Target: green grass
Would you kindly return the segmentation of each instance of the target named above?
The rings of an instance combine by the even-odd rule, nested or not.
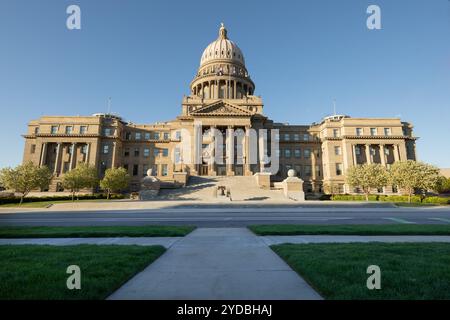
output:
[[[100,237],[162,237],[185,236],[196,228],[192,226],[170,226],[148,225],[146,226],[91,226],[69,227],[0,227],[0,238],[65,238]]]
[[[160,256],[166,250],[161,246],[104,246],[90,245],[68,246],[45,246],[21,245],[19,246],[0,246],[0,300],[13,299],[104,299],[117,289],[138,272],[142,270]],[[78,265],[81,270],[81,290],[69,290],[66,286],[67,279],[70,275],[66,273],[67,267],[71,265]]]
[[[272,246],[273,250],[282,258],[326,299],[429,299],[433,300],[442,299],[450,299],[450,244],[442,243],[391,243],[353,243],[351,244],[285,244]],[[381,270],[381,290],[367,290],[366,281],[369,276],[366,272],[368,265],[378,265]]]
[[[383,225],[254,225],[247,227],[256,234],[261,236],[268,235],[450,235],[450,224],[419,225],[417,224],[387,224]]]

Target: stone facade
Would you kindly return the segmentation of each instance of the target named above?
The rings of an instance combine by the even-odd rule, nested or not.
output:
[[[293,169],[304,182],[304,191],[310,193],[349,193],[354,192],[345,183],[345,171],[350,166],[363,163],[378,163],[388,166],[396,161],[416,159],[415,142],[411,125],[396,118],[353,118],[342,115],[328,116],[318,123],[307,125],[292,125],[274,122],[263,115],[263,98],[254,95],[255,86],[246,68],[242,51],[228,38],[226,29],[222,26],[219,31],[219,37],[204,50],[198,71],[190,86],[190,95],[183,98],[181,114],[172,121],[140,125],[123,121],[121,117],[109,114],[95,114],[91,116],[45,116],[29,122],[25,140],[24,162],[30,160],[39,165],[45,165],[55,172],[55,179],[49,190],[54,191],[61,190],[61,177],[80,162],[87,162],[97,168],[100,178],[107,168],[121,166],[126,168],[132,178],[130,191],[138,191],[140,182],[148,169],[153,169],[161,183],[185,184],[187,175],[213,176],[218,175],[250,175],[266,171],[268,164],[261,151],[268,150],[266,155],[279,160],[279,170],[271,176],[271,181],[281,181],[286,178],[288,170]],[[210,161],[215,156],[217,147],[224,151],[223,163]],[[260,135],[261,129],[278,130],[275,136],[267,138]],[[250,149],[252,130],[256,130],[256,150]],[[182,142],[185,138],[193,142],[187,152]],[[278,141],[279,149],[272,152],[272,137]],[[389,193],[396,190],[386,187],[383,192]]]

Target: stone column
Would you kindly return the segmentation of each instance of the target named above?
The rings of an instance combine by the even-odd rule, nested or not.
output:
[[[86,147],[85,162],[88,163],[89,163],[89,158],[90,148],[91,144],[90,143],[86,143]]]
[[[210,154],[210,158],[208,162],[208,175],[216,175],[215,170],[215,158],[216,150],[215,132],[216,128],[214,124],[210,127],[211,141],[210,139],[211,143],[210,145],[211,147],[212,144],[213,148],[210,147]]]
[[[352,144],[352,153],[353,163],[355,167],[357,164],[357,157],[356,150],[357,146],[356,144]]]
[[[393,145],[394,161],[396,162],[400,161],[398,149],[398,145],[396,144]]]
[[[233,165],[234,163],[234,127],[230,125],[227,130],[227,139],[226,144],[227,146],[226,150],[227,154],[226,155],[227,175],[231,176],[234,175]]]
[[[379,147],[380,153],[381,165],[385,167],[386,165],[385,149],[385,145],[384,144],[380,144]]]
[[[42,142],[41,154],[39,166],[44,166],[46,164],[47,148],[48,143],[44,142],[43,144]]]
[[[59,175],[59,164],[61,156],[61,153],[62,143],[57,143],[57,151],[55,160],[54,173],[55,175]]]
[[[267,130],[265,129],[261,130],[261,128],[258,133],[259,153],[259,158],[260,172],[265,172],[265,159],[267,156],[267,152],[268,148],[267,143]]]
[[[316,192],[317,170],[316,172],[316,169],[317,163],[316,154],[316,150],[313,148],[311,148],[311,179],[312,191],[315,192]]]
[[[73,169],[74,167],[76,155],[76,143],[72,143],[71,148],[70,162],[69,171]]]
[[[250,167],[250,143],[249,145],[250,139],[250,126],[245,126],[245,133],[244,146],[244,150],[243,154],[245,155],[245,162],[244,167],[245,175],[251,175],[252,173]]]
[[[370,164],[372,162],[371,159],[370,146],[371,146],[370,144],[366,144],[365,146],[366,158],[367,164]]]
[[[233,93],[234,91],[233,96],[233,98],[236,99],[237,97],[236,93],[237,95],[236,83],[237,85],[236,80],[233,81],[234,83]]]
[[[116,154],[117,144],[114,140],[113,144],[112,157],[112,162],[111,167],[114,168],[116,167],[116,157],[117,159]]]

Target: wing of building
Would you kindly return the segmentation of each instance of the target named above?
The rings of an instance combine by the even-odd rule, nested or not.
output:
[[[184,183],[187,176],[192,175],[214,176],[219,175],[250,175],[276,167],[272,174],[272,181],[280,181],[285,178],[289,169],[293,169],[304,181],[305,192],[313,193],[332,192],[347,193],[354,192],[345,183],[345,172],[349,166],[365,163],[378,163],[387,166],[396,161],[416,159],[415,142],[411,125],[396,118],[354,118],[343,115],[328,116],[317,123],[306,125],[292,125],[275,122],[264,116],[262,97],[254,95],[255,85],[246,68],[244,55],[237,45],[228,38],[227,31],[222,24],[217,39],[208,45],[202,54],[198,71],[190,85],[190,95],[183,98],[181,114],[173,121],[150,124],[137,124],[126,122],[119,116],[108,114],[95,114],[91,116],[45,116],[29,122],[25,140],[24,162],[32,160],[36,165],[47,166],[55,173],[55,179],[50,187],[51,191],[62,190],[61,179],[65,172],[74,169],[79,162],[86,162],[97,167],[100,178],[108,167],[125,167],[132,178],[131,191],[138,190],[140,181],[149,169],[153,169],[161,180],[170,183]],[[393,191],[388,187],[383,191],[388,193]],[[278,109],[284,106],[270,106]]]

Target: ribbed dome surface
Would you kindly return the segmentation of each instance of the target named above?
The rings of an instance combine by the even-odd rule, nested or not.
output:
[[[204,51],[201,58],[200,65],[201,66],[215,60],[229,60],[233,62],[237,62],[245,66],[245,61],[242,52],[236,44],[232,41],[227,38],[227,31],[222,23],[222,25],[219,31],[219,35],[218,39],[209,44]]]

